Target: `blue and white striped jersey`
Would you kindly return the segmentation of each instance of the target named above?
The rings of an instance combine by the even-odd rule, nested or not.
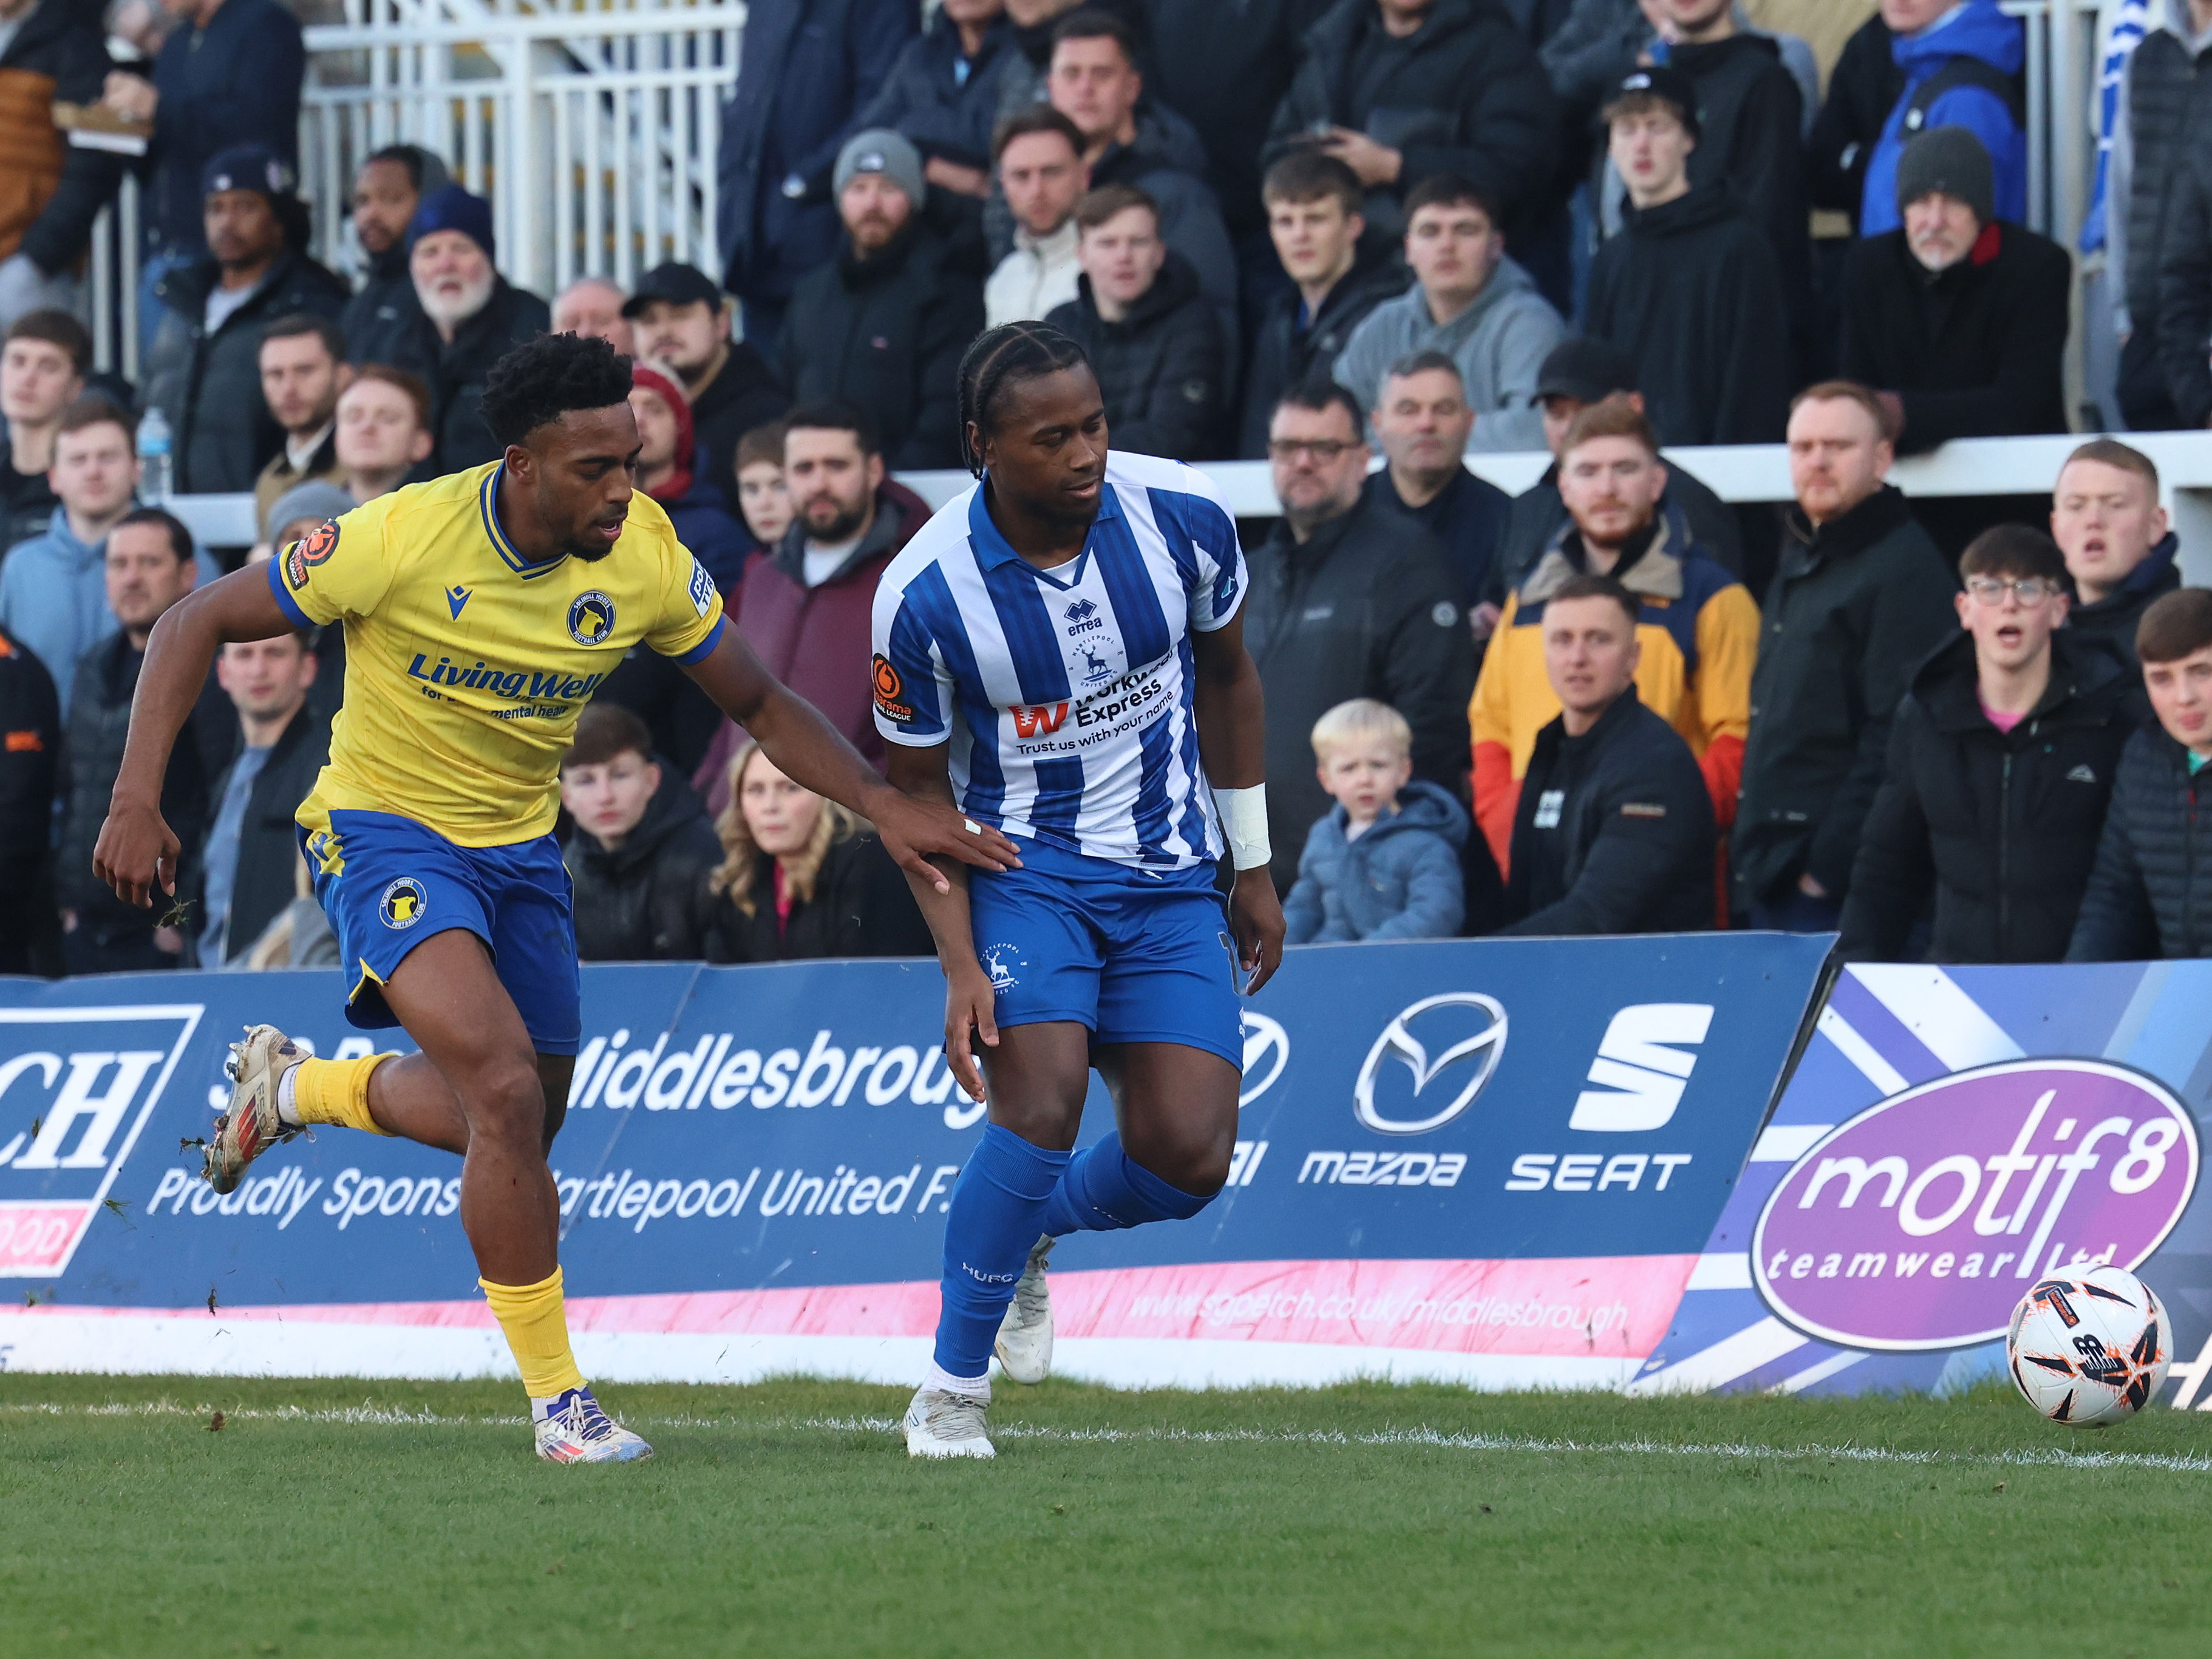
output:
[[[1152,868],[1182,868],[1219,858],[1223,846],[1200,761],[1194,713],[1192,631],[1211,632],[1235,617],[1247,578],[1232,516],[1204,475],[1177,461],[1110,453],[1096,521],[1082,554],[1050,571],[1039,571],[1018,555],[989,518],[981,484],[939,510],[884,570],[873,600],[875,722],[888,742],[921,748],[946,741],[955,797],[970,817],[1091,857]]]

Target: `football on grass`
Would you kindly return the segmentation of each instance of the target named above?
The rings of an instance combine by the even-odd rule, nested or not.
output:
[[[2012,1316],[2007,1342],[2009,1372],[2022,1394],[2035,1408],[2054,1421],[2081,1426],[2106,1425],[2132,1415],[2155,1396],[2171,1361],[2171,1334],[2166,1311],[2155,1294],[2132,1273],[2115,1267],[2101,1266],[2040,1280],[2025,1295]]]

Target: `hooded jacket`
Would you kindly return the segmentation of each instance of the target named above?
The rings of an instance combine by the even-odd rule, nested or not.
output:
[[[1863,823],[1886,769],[1892,720],[1919,664],[1956,627],[1952,572],[1897,489],[1885,484],[1849,512],[1815,529],[1794,506],[1785,515],[1784,547],[1765,599],[1732,853],[1734,870],[1747,902],[1770,902],[1808,872],[1838,899],[1846,895]]]
[[[1531,487],[1512,498],[1502,538],[1481,599],[1501,605],[1558,536],[1569,518],[1558,486],[1558,466],[1555,460]],[[1668,459],[1668,483],[1658,506],[1662,514],[1679,507],[1695,546],[1731,574],[1741,576],[1743,565],[1740,524],[1733,510],[1674,459]]]
[[[726,963],[887,957],[927,957],[934,953],[933,943],[903,874],[872,832],[865,830],[831,843],[817,873],[812,897],[794,901],[780,927],[775,899],[775,859],[758,854],[748,896],[754,902],[749,916],[726,894],[714,896],[705,913],[707,960]]]
[[[2212,838],[2203,820],[2212,805],[2212,785],[2191,767],[2191,752],[2155,725],[2136,731],[2123,750],[2095,860],[2065,959],[2069,963],[2198,957],[2212,953]]]
[[[1919,669],[1894,718],[1884,781],[1866,819],[1841,920],[1841,951],[1850,960],[1898,961],[1932,892],[1935,908],[1929,960],[1948,963],[2056,962],[2064,957],[2094,862],[2121,752],[2136,726],[2149,718],[2136,676],[2101,642],[2075,636],[2070,626],[2051,635],[2051,682],[2038,705],[2008,733],[1990,721],[1979,701],[1975,640],[1963,633],[1936,650]]]
[[[1712,184],[1650,209],[1625,212],[1623,233],[1605,242],[1593,262],[1583,332],[1621,348],[1638,365],[1637,382],[1656,433],[1666,446],[1778,442],[1783,439],[1793,383],[1786,295],[1778,260],[1768,238],[1744,216],[1723,185]]]
[[[1579,738],[1566,735],[1563,716],[1555,717],[1538,735],[1513,827],[1511,866],[1500,933],[1510,935],[1590,935],[1701,931],[1712,925],[1715,836],[1711,803],[1698,764],[1675,730],[1641,702],[1632,684]]]
[[[1389,366],[1408,354],[1433,349],[1451,357],[1460,368],[1469,407],[1477,414],[1468,448],[1484,453],[1542,448],[1542,422],[1534,395],[1543,361],[1568,331],[1556,310],[1541,296],[1532,276],[1510,257],[1504,257],[1473,302],[1443,325],[1434,322],[1425,291],[1418,283],[1373,307],[1336,358],[1333,376],[1370,412],[1376,406]]]
[[[1845,265],[1839,372],[1844,378],[1901,394],[1906,416],[1899,453],[1923,453],[1954,437],[2021,435],[2067,431],[2062,373],[2073,280],[2072,260],[2057,243],[2014,224],[1995,222],[1985,228],[1966,258],[1931,275],[1914,255],[1901,228],[1861,240],[1851,246]]]
[[[1088,275],[1079,278],[1077,300],[1053,309],[1045,320],[1083,345],[1099,384],[1115,448],[1188,461],[1217,453],[1224,398],[1224,350],[1217,318],[1188,262],[1170,249],[1152,283],[1117,323],[1100,316]]]
[[[2100,600],[2085,604],[2076,601],[2068,614],[2067,631],[2072,635],[2101,640],[2130,665],[2136,665],[2136,633],[2142,614],[2155,599],[2183,586],[2178,565],[2179,537],[2170,531],[2145,556],[2118,586]]]
[[[1899,228],[1901,219],[1895,198],[1898,162],[1906,144],[1917,134],[1905,131],[1905,115],[1914,91],[1958,58],[1972,58],[2010,77],[2021,75],[2026,52],[2023,24],[2001,10],[1996,0],[1966,0],[1955,13],[1911,35],[1893,36],[1890,52],[1905,83],[1868,155],[1858,227],[1861,236],[1875,236]],[[1987,87],[1968,84],[1950,87],[1929,103],[1921,130],[1946,126],[1965,127],[1980,139],[1994,166],[1996,217],[2018,225],[2027,217],[2027,158],[2026,137],[2008,103]]]
[[[85,544],[71,531],[65,508],[55,507],[46,534],[15,545],[0,565],[0,622],[20,647],[35,656],[54,679],[62,718],[66,719],[78,662],[93,647],[115,632],[118,625],[106,602],[104,569],[105,540]]]
[[[1364,238],[1354,265],[1327,294],[1318,313],[1307,319],[1302,295],[1294,286],[1274,296],[1257,327],[1246,378],[1237,454],[1245,459],[1264,459],[1273,412],[1284,394],[1318,375],[1328,375],[1358,327],[1378,305],[1405,292],[1411,276],[1394,251]]]
[[[958,463],[957,377],[960,358],[981,326],[981,283],[972,273],[955,269],[945,242],[915,219],[891,242],[866,261],[856,258],[848,240],[834,259],[802,279],[792,296],[777,347],[783,377],[801,403],[836,398],[867,410],[877,422],[886,464],[895,469],[950,467]]]
[[[1463,883],[1459,856],[1468,833],[1468,817],[1454,796],[1433,783],[1415,781],[1401,789],[1395,810],[1383,811],[1357,840],[1346,840],[1349,815],[1340,803],[1312,825],[1299,861],[1297,879],[1284,903],[1288,944],[1344,942],[1375,939],[1434,939],[1456,936],[1463,916]]]
[[[854,131],[892,128],[908,138],[924,156],[988,171],[992,165],[991,137],[998,116],[999,81],[1018,51],[1003,13],[988,25],[975,59],[964,60],[958,27],[940,9],[922,34],[905,40],[877,93],[854,120]]]
[[[1323,712],[1351,697],[1373,697],[1395,708],[1413,729],[1411,757],[1416,775],[1459,792],[1468,763],[1467,703],[1475,679],[1473,643],[1458,599],[1458,584],[1429,533],[1397,514],[1376,507],[1364,496],[1349,511],[1318,526],[1303,544],[1282,522],[1249,557],[1250,586],[1243,611],[1246,645],[1261,674],[1269,710],[1265,759],[1273,877],[1279,892],[1291,890],[1308,830],[1330,805],[1315,775],[1309,733]]]
[[[574,888],[573,910],[578,958],[586,961],[696,961],[703,955],[707,878],[723,858],[721,845],[702,804],[676,768],[663,763],[660,783],[639,823],[611,849],[579,826],[569,832],[562,855]]]
[[[0,975],[32,972],[31,950],[36,939],[52,927],[53,907],[48,890],[51,843],[62,740],[62,720],[55,681],[42,663],[0,629],[0,891],[11,896],[0,910]]]
[[[781,418],[791,405],[790,394],[764,356],[744,340],[731,340],[726,357],[712,380],[692,394],[690,413],[696,437],[704,452],[701,473],[729,502],[736,500],[735,456],[738,445],[747,432]]]
[[[404,238],[381,253],[370,258],[362,287],[352,295],[341,316],[340,325],[346,339],[348,361],[356,367],[368,362],[388,362],[392,343],[404,334],[404,319],[419,310],[411,276],[408,255]]]
[[[1139,107],[1133,143],[1109,146],[1091,167],[1091,189],[1121,183],[1144,191],[1158,204],[1159,234],[1166,246],[1188,262],[1205,295],[1220,320],[1225,362],[1233,370],[1242,339],[1239,282],[1236,258],[1218,198],[1204,181],[1205,154],[1188,123],[1157,106]]]
[[[1891,32],[1877,10],[1849,38],[1830,75],[1826,95],[1815,117],[1808,146],[1809,193],[1814,208],[1847,213],[1856,231],[1867,196],[1866,179],[1869,162],[1885,125],[1904,94],[1905,76],[1893,56]]]
[[[356,362],[378,362],[410,371],[422,379],[431,396],[431,431],[435,443],[429,465],[437,475],[458,471],[498,459],[503,452],[483,422],[479,407],[490,368],[509,349],[550,329],[550,307],[540,296],[514,287],[495,273],[493,290],[483,308],[459,325],[450,343],[444,341],[414,295],[410,278],[405,301],[394,307],[398,314],[388,321],[381,317],[366,341],[349,341],[349,356]]]
[[[118,188],[125,158],[111,152],[69,144],[52,118],[53,102],[98,103],[111,65],[105,46],[99,9],[82,0],[43,0],[22,18],[0,55],[0,258],[21,252],[49,276],[72,270],[87,250],[94,220]]]
[[[717,235],[726,289],[775,305],[790,297],[801,280],[835,256],[842,234],[830,184],[839,149],[860,127],[857,113],[879,94],[904,43],[918,30],[920,13],[912,0],[754,0],[748,11],[737,84],[723,110],[717,160]]]
[[[1657,514],[1645,536],[1626,545],[1612,573],[1639,601],[1638,692],[1644,709],[1669,723],[1687,744],[1705,776],[1716,819],[1724,828],[1733,818],[1749,720],[1750,687],[1759,635],[1759,616],[1745,587],[1698,548],[1679,507]],[[1586,571],[1588,554],[1571,519],[1506,602],[1468,707],[1474,763],[1476,817],[1504,870],[1527,770],[1540,733],[1560,711],[1546,664],[1541,628],[1547,601],[1567,580]]]
[[[283,449],[284,432],[270,413],[261,390],[258,356],[261,333],[269,323],[301,311],[336,321],[345,307],[349,293],[342,278],[304,254],[287,249],[279,254],[249,298],[210,333],[204,327],[205,304],[220,279],[220,268],[210,257],[170,273],[157,284],[157,295],[167,307],[144,370],[138,407],[161,409],[173,429],[174,488],[179,493],[251,492],[264,463]]]
[[[1550,83],[1529,42],[1503,7],[1484,0],[1436,0],[1412,35],[1394,40],[1384,29],[1376,0],[1339,0],[1307,33],[1305,58],[1274,114],[1261,164],[1271,165],[1321,123],[1345,126],[1401,151],[1404,160],[1396,182],[1369,191],[1367,222],[1386,238],[1403,232],[1403,195],[1429,174],[1449,171],[1468,178],[1494,201],[1509,223],[1535,210],[1555,171],[1559,120]]]

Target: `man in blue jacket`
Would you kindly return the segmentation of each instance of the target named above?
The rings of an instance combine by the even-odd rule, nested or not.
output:
[[[856,116],[881,93],[902,46],[919,28],[915,0],[752,0],[738,84],[723,116],[719,159],[718,234],[726,287],[743,301],[743,337],[759,346],[775,339],[797,282],[835,257],[842,232],[830,178],[840,149],[860,125]]]
[[[1897,229],[1902,222],[1895,193],[1897,165],[1906,144],[1921,131],[1940,126],[1962,126],[1974,133],[1991,156],[1995,178],[1995,217],[2017,224],[2027,222],[2027,147],[2019,81],[2025,52],[2023,24],[2002,11],[1996,0],[1881,0],[1881,16],[1894,33],[1891,52],[1905,85],[1868,159],[1858,234],[1866,238]]]

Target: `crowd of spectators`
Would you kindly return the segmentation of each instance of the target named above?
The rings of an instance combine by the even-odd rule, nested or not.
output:
[[[602,337],[632,356],[638,489],[665,510],[755,652],[880,764],[869,703],[868,620],[878,578],[929,512],[896,475],[961,463],[956,363],[984,325],[1036,319],[1075,338],[1094,367],[1115,447],[1188,460],[1265,459],[1280,511],[1249,524],[1245,635],[1267,691],[1270,830],[1294,940],[1759,927],[1839,931],[1850,956],[2008,962],[2212,951],[2212,882],[2193,857],[2195,776],[2212,749],[2212,599],[2182,584],[2153,463],[2111,438],[2081,445],[2042,497],[1905,499],[1889,467],[1954,438],[2068,431],[2063,370],[2077,283],[2068,250],[2028,228],[2022,26],[1994,0],[756,0],[720,136],[717,276],[680,262],[534,295],[504,274],[492,204],[417,143],[367,155],[341,203],[299,190],[300,24],[278,0],[161,0],[110,39],[94,3],[0,0],[0,64],[38,94],[0,106],[0,142],[27,185],[0,206],[0,972],[255,966],[324,959],[289,825],[343,702],[342,629],[226,648],[172,765],[164,805],[185,845],[179,906],[165,917],[120,907],[88,874],[149,629],[191,587],[404,484],[499,459],[477,404],[491,364],[545,329]],[[670,664],[640,648],[611,673],[562,770],[564,842],[586,957],[748,960],[927,951],[918,913],[867,826],[786,778]],[[2103,209],[2120,417],[2138,430],[2212,423],[2212,108],[2196,92],[2212,52],[2212,0],[2171,0],[2118,78]],[[95,372],[82,276],[94,217],[132,168],[148,185],[138,384]],[[1786,443],[1794,500],[1784,510],[1728,507],[1667,449]],[[257,544],[210,550],[159,505],[139,446],[159,415],[173,489],[253,496]],[[1466,460],[1547,451],[1542,476],[1510,496]],[[348,215],[349,276],[317,261],[313,214]],[[140,144],[70,142],[91,115]]]

